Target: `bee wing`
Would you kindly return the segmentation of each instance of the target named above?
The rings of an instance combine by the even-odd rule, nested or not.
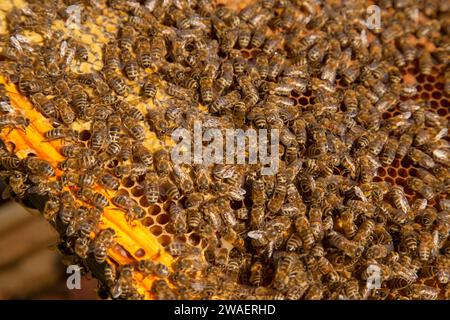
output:
[[[259,240],[261,239],[265,236],[266,232],[261,230],[255,230],[247,233],[247,236],[253,239]]]
[[[236,201],[241,201],[243,200],[246,193],[246,190],[243,189],[238,187],[231,187],[229,194],[232,199]]]
[[[11,36],[10,39],[11,44],[18,52],[22,54],[23,53],[23,49],[21,45],[19,40],[14,36]]]
[[[448,135],[448,128],[444,128],[442,129],[438,132],[434,138],[435,142],[436,141]]]

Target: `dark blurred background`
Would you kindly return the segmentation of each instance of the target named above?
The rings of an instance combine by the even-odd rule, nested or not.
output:
[[[89,276],[83,276],[80,290],[69,290],[66,285],[66,267],[62,261],[63,257],[56,249],[57,234],[43,218],[29,212],[13,201],[7,201],[0,204],[0,299],[97,299],[97,280]]]

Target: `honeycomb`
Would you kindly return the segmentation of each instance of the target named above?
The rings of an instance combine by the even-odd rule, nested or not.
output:
[[[123,214],[124,210],[113,205],[106,208],[100,229],[110,228],[119,230],[113,248],[108,252],[107,265],[117,268],[121,275],[133,268],[134,276],[133,284],[138,292],[129,296],[113,292],[117,288],[121,289],[121,277],[108,284],[105,265],[96,263],[92,256],[75,261],[84,265],[108,287],[105,296],[128,298],[174,298],[172,294],[166,295],[166,289],[177,291],[179,298],[199,298],[292,299],[303,298],[307,299],[368,298],[387,298],[391,299],[406,298],[448,298],[448,281],[445,269],[448,265],[448,237],[440,240],[441,244],[439,256],[444,264],[443,277],[425,275],[427,268],[435,266],[427,258],[415,273],[416,278],[403,286],[395,281],[408,281],[399,276],[389,275],[381,288],[374,292],[364,291],[366,276],[364,266],[371,263],[399,265],[399,261],[417,260],[416,256],[410,257],[402,252],[398,253],[389,248],[385,258],[381,248],[380,259],[371,259],[369,249],[388,246],[385,238],[392,238],[391,246],[401,247],[399,238],[404,227],[402,223],[396,223],[393,212],[383,213],[384,208],[378,208],[376,213],[365,212],[364,208],[351,208],[350,201],[360,199],[367,204],[366,193],[371,205],[376,194],[363,188],[370,188],[372,182],[386,182],[386,190],[380,198],[397,211],[402,211],[401,204],[385,196],[393,186],[401,186],[410,205],[424,198],[422,194],[411,189],[407,182],[411,178],[422,178],[424,168],[408,154],[401,158],[397,154],[390,165],[384,166],[378,160],[373,180],[366,183],[354,182],[359,169],[352,170],[352,158],[333,167],[330,174],[311,173],[319,187],[313,191],[303,189],[307,183],[308,170],[315,170],[307,164],[303,165],[301,174],[295,173],[293,185],[300,191],[307,215],[291,217],[279,210],[273,212],[263,207],[264,219],[268,220],[264,233],[275,230],[279,235],[265,247],[258,244],[259,238],[249,232],[262,232],[252,225],[256,199],[252,196],[253,186],[247,182],[254,178],[250,166],[237,169],[242,171],[250,169],[237,185],[244,187],[245,195],[241,200],[229,200],[232,213],[246,208],[251,218],[236,218],[234,230],[243,244],[232,243],[223,237],[216,242],[204,236],[202,228],[189,228],[184,232],[177,232],[176,219],[171,218],[170,208],[175,204],[181,208],[186,208],[187,195],[182,194],[176,202],[166,195],[162,185],[157,203],[148,203],[145,193],[147,174],[121,178],[118,190],[106,190],[96,184],[95,188],[108,199],[124,195],[135,201],[144,213],[143,217],[129,222]],[[128,6],[141,6],[136,1],[87,1],[81,27],[70,29],[63,19],[52,20],[50,37],[57,37],[59,32],[86,47],[88,54],[87,61],[76,61],[69,66],[71,74],[76,80],[89,73],[101,73],[104,67],[104,45],[111,41],[115,41],[121,25],[130,18]],[[443,62],[433,56],[431,70],[428,75],[421,73],[420,61],[417,57],[399,69],[401,79],[394,84],[416,84],[417,93],[410,97],[400,95],[400,101],[379,116],[383,125],[389,123],[398,124],[394,120],[407,114],[402,108],[402,102],[413,102],[419,104],[419,109],[428,122],[431,116],[424,116],[430,111],[441,119],[449,120],[449,92],[445,90],[449,80],[444,77],[449,58]],[[339,73],[336,77],[336,88],[328,96],[314,87],[313,81],[303,90],[291,90],[287,97],[293,101],[294,108],[303,116],[308,126],[318,118],[321,127],[325,122],[320,122],[331,113],[325,107],[336,108],[336,119],[325,129],[334,133],[340,131],[341,122],[350,121],[349,128],[345,127],[349,132],[360,124],[351,124],[360,117],[350,116],[351,121],[341,115],[351,113],[344,100],[347,93],[356,88],[355,83],[350,83]],[[157,92],[153,99],[142,99],[141,88],[147,79],[158,75],[159,70],[147,68],[140,70],[137,79],[132,80],[125,76],[120,77],[131,91],[121,99],[135,107],[151,121],[160,113],[167,111],[166,100],[170,96],[168,80],[156,80]],[[144,274],[139,263],[145,260],[160,261],[174,275],[179,276],[176,265],[183,262],[184,256],[178,257],[170,252],[172,245],[186,244],[201,266],[198,271],[189,274],[189,288],[195,290],[191,295],[177,287],[179,280],[162,281],[167,287],[157,290],[154,283],[161,285],[161,278],[166,278],[156,274],[149,276]],[[441,173],[433,172],[447,188],[436,192],[426,204],[426,208],[434,208],[440,216],[432,221],[433,235],[443,233],[449,228],[444,216],[448,213],[448,180],[448,160],[435,166],[442,169]],[[59,162],[31,142],[24,145],[16,142],[22,137],[15,129],[11,134],[3,130],[1,138],[9,148],[7,152],[14,152],[21,160],[36,155],[48,160],[52,165]],[[352,223],[358,231],[366,221],[375,221],[377,227],[368,238],[372,246],[368,248],[361,248],[366,251],[360,261],[357,247],[353,253],[345,244],[355,244],[348,239],[354,237],[344,218],[345,214],[359,216]],[[169,134],[160,134],[155,123],[145,127],[145,137],[141,143],[154,155],[162,149],[169,151],[174,144]],[[327,229],[328,235],[320,237],[320,232],[313,238],[314,248],[308,248],[308,237],[303,234],[302,217],[306,217],[307,224],[312,226],[317,207],[316,198],[321,199],[320,225],[324,228],[325,222],[322,218],[331,218],[332,227]],[[322,8],[312,8],[313,4],[306,2],[301,5],[293,1],[297,19],[314,11],[312,22],[306,22],[304,28],[297,35],[297,39],[304,39],[315,29],[314,24],[322,24]],[[92,121],[88,119],[77,119],[69,128],[79,131],[79,144],[88,149],[92,146]],[[315,137],[311,138],[314,127],[308,127],[308,138],[296,153],[295,158],[315,161],[316,157],[313,153],[317,144]],[[11,0],[0,3],[0,21],[8,21],[8,15],[15,9],[27,7],[23,0]],[[228,266],[222,267],[215,261],[224,249],[227,253],[227,258],[242,267],[236,278],[228,277]],[[274,21],[288,11],[283,1],[261,1],[262,7],[274,9]],[[265,49],[249,47],[238,50],[249,66],[254,66],[254,61]],[[320,198],[322,183],[328,174],[342,179],[325,186],[331,201],[335,201],[330,209],[325,206],[327,202]],[[19,94],[9,82],[14,82],[15,71],[8,69],[7,56],[0,61],[5,68],[3,72],[12,98]],[[268,195],[272,198],[277,191],[278,176],[262,176],[261,180]],[[132,155],[131,160],[119,161],[115,159],[107,162],[104,172],[115,173],[120,167],[135,163]],[[48,40],[42,37],[42,33],[24,29],[23,33],[37,48]],[[40,121],[48,127],[60,127],[59,123],[50,123],[47,119],[41,120],[36,115],[32,120],[32,128],[24,130],[28,139],[30,129],[38,129]],[[290,256],[290,250],[282,250],[296,236],[302,238],[301,249],[295,249],[295,254]],[[420,39],[413,45],[421,54],[425,51],[434,53],[433,45]],[[280,144],[280,159],[284,165],[283,170],[292,169],[284,163],[291,163],[286,145]],[[62,244],[70,247],[74,241],[64,236],[64,230],[58,219],[55,225],[62,235]],[[392,8],[393,4],[380,4],[388,14],[397,14],[402,5]],[[291,222],[284,230],[270,229],[273,224],[282,224],[287,216]],[[287,30],[273,27],[267,31],[267,39]],[[394,128],[388,137],[398,140],[405,132]],[[214,200],[217,195],[212,189],[204,195],[204,203]],[[418,228],[424,224],[422,216],[418,214],[411,228]],[[317,78],[322,66],[311,64],[311,74]],[[207,103],[198,104],[199,116],[207,114]],[[247,115],[244,127],[254,127],[256,122]],[[63,143],[51,140],[50,145],[60,152]],[[420,23],[427,24],[429,15],[424,8]],[[283,52],[290,44],[279,44],[273,51]],[[402,120],[410,120],[421,115],[416,110]],[[327,106],[326,98],[337,98],[337,105]],[[190,179],[195,177],[194,171],[187,166],[181,169],[186,170]],[[96,96],[95,91],[88,86],[83,86],[90,97]],[[308,270],[308,277],[302,278],[303,274],[291,265]],[[1,24],[0,35],[8,34],[7,24]],[[283,262],[288,265],[289,276],[283,274]],[[425,229],[423,237],[431,236],[431,228]],[[74,186],[69,188],[74,195],[81,188]],[[450,142],[447,132],[440,140]],[[412,146],[421,150],[425,148],[413,142]],[[53,181],[60,179],[62,173],[58,171]],[[230,124],[226,114],[222,119],[225,124]],[[237,8],[244,9],[245,3],[238,3]],[[388,37],[386,30],[381,33],[381,38]],[[377,33],[373,32],[369,38],[369,44]],[[223,281],[229,289],[216,284]],[[196,284],[205,292],[196,292]],[[287,120],[286,125],[292,128],[292,121]],[[358,156],[357,152],[350,151],[351,156]],[[92,240],[99,235],[90,233]],[[243,89],[237,85],[233,85],[233,89]],[[206,274],[207,282],[200,282]],[[293,66],[299,62],[287,62]],[[211,246],[215,246],[211,258]],[[300,280],[295,278],[296,271],[299,276]],[[267,94],[262,92],[258,99]],[[349,206],[348,211],[340,208]],[[326,251],[320,254],[320,247]],[[71,4],[82,2],[67,1]],[[287,286],[286,281],[295,285]],[[128,10],[122,10],[121,6],[125,6]],[[221,182],[213,179],[213,184]],[[295,262],[289,261],[293,255]],[[318,262],[320,270],[314,266]],[[446,12],[445,7],[438,10]],[[384,151],[385,145],[377,155]],[[383,297],[384,290],[389,292]],[[336,5],[331,0],[329,5]],[[84,200],[76,203],[84,204]],[[417,281],[417,274],[421,275]],[[214,277],[215,273],[221,276]]]

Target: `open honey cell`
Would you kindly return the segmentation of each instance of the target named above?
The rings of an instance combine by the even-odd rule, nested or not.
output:
[[[153,235],[158,236],[163,232],[163,231],[162,227],[157,225],[154,225],[150,227],[150,231]]]
[[[141,222],[143,225],[148,227],[149,226],[153,225],[154,223],[154,219],[152,217],[148,217],[148,216],[144,218]]]
[[[420,96],[423,100],[427,100],[430,99],[430,94],[427,92],[423,92]]]
[[[435,84],[435,89],[439,91],[436,92],[439,92],[443,90],[444,88],[444,84],[441,82],[439,82]]]
[[[430,105],[432,108],[436,108],[440,105],[439,104],[437,101],[433,100],[430,101]]]
[[[90,131],[88,130],[84,130],[79,133],[79,137],[81,141],[88,141],[90,139],[91,135]]]
[[[140,187],[141,186],[136,186],[131,189],[131,194],[136,197],[141,197],[144,193],[144,188]]]
[[[398,175],[403,178],[407,177],[408,175],[408,171],[404,168],[399,168],[398,171]]]
[[[393,168],[388,168],[387,172],[389,176],[395,178],[397,175],[397,171]]]
[[[388,176],[384,178],[384,182],[385,181],[392,185],[394,184],[394,179],[392,177]]]
[[[378,176],[382,177],[386,176],[386,172],[385,168],[381,167],[379,167],[378,170]]]
[[[144,257],[146,253],[144,249],[140,248],[133,254],[137,257],[140,258]]]
[[[433,99],[439,100],[442,96],[442,93],[439,91],[433,91],[432,95]]]
[[[189,242],[193,245],[195,246],[199,244],[201,239],[199,235],[195,233],[192,233],[189,237]]]
[[[130,178],[124,178],[122,181],[123,186],[127,188],[130,188],[134,186],[135,182]]]
[[[157,220],[158,224],[163,225],[167,224],[170,220],[170,219],[169,215],[161,213],[162,214],[159,214],[156,218],[156,222]]]
[[[170,236],[165,234],[158,236],[158,240],[161,245],[165,247],[165,246],[169,245],[172,241]]]
[[[158,205],[151,205],[147,208],[147,212],[151,215],[154,216],[159,214],[161,211],[161,207]]]
[[[140,206],[146,208],[150,206],[149,201],[148,203],[147,197],[144,196],[140,198],[139,201]]]

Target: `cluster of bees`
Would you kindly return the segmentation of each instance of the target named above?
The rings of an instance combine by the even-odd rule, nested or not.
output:
[[[20,161],[5,145],[0,156],[1,174],[9,185],[7,191],[19,200],[32,193],[48,197],[43,214],[61,230],[65,253],[102,264],[107,294],[115,298],[143,298],[133,285],[135,271],[156,278],[150,291],[159,299],[201,299],[210,298],[257,299],[431,299],[450,298],[450,198],[448,120],[430,110],[428,101],[419,98],[415,80],[404,78],[406,66],[414,65],[421,75],[432,76],[434,65],[443,65],[442,93],[448,99],[450,86],[448,2],[442,1],[376,1],[381,10],[382,27],[368,30],[366,1],[320,4],[315,1],[264,0],[252,2],[238,12],[224,5],[213,5],[209,0],[147,1],[117,0],[91,1],[28,1],[28,7],[12,10],[7,17],[9,33],[3,37],[1,70],[55,127],[44,134],[47,141],[64,140],[60,153],[67,159],[57,165],[63,174],[56,179],[53,166],[33,154]],[[260,176],[260,165],[175,165],[170,159],[170,147],[164,143],[176,127],[193,130],[194,119],[221,128],[263,128],[280,130],[280,170],[274,175]],[[123,178],[140,184],[146,204],[161,205],[170,218],[166,228],[173,240],[165,249],[176,259],[170,267],[147,259],[120,267],[106,262],[108,250],[115,245],[114,229],[98,230],[103,208],[113,205],[124,212],[128,222],[145,219],[148,214],[137,198],[121,191]],[[73,2],[85,6],[81,19],[83,23],[94,17],[100,4],[121,17],[117,32],[111,32],[102,49],[102,66],[85,73],[74,71],[73,66],[90,62],[89,47],[66,33],[52,30],[53,21],[68,19],[64,9]],[[373,180],[379,168],[389,166],[396,160],[411,162],[418,174],[406,178],[403,185]],[[24,130],[31,121],[12,109],[4,87],[0,87],[0,128]],[[163,146],[153,151],[145,142],[150,131],[156,134]],[[43,35],[42,44],[32,44],[23,34],[29,30]],[[366,286],[375,268],[381,284],[375,290]],[[199,238],[197,247],[184,241],[185,235],[195,233]],[[299,103],[302,97],[309,97],[308,103]],[[149,104],[144,110],[138,103]],[[395,109],[395,115],[384,116]]]

